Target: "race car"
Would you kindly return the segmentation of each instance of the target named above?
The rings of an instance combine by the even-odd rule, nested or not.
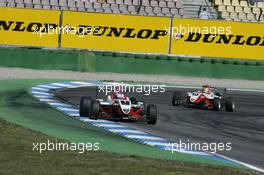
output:
[[[179,91],[174,92],[172,99],[172,105],[175,106],[183,105],[187,107],[195,107],[217,111],[221,110],[221,109],[225,108],[226,111],[233,112],[235,109],[235,105],[233,97],[227,97],[226,94],[226,89],[214,88],[209,85],[203,85],[202,90],[200,90],[192,92],[186,92],[185,94]],[[216,91],[214,92],[215,89],[218,89],[217,93]],[[221,89],[224,92],[220,92]]]
[[[139,101],[134,97],[129,98],[129,97],[123,94],[117,93],[113,93],[113,94],[107,97],[107,99],[93,99],[89,97],[82,97],[80,102],[79,109],[80,116],[84,117],[88,117],[91,119],[112,119],[110,120],[118,119],[134,121],[145,121],[149,124],[153,124],[152,125],[156,124],[157,120],[157,109],[156,105],[152,104],[146,105],[143,101]]]

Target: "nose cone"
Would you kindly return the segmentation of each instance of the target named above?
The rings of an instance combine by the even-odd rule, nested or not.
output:
[[[131,106],[129,105],[123,105],[122,104],[121,109],[124,114],[128,114],[130,112],[131,108]]]
[[[120,101],[120,107],[123,113],[125,114],[129,114],[131,109],[131,102],[129,101]]]

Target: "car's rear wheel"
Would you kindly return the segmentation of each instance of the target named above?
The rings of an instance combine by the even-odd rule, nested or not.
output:
[[[98,101],[93,100],[91,101],[90,112],[90,117],[88,118],[93,119],[98,119],[99,115],[99,111],[100,105]]]
[[[225,110],[231,112],[233,112],[235,109],[235,105],[233,97],[227,97],[225,100]]]
[[[82,117],[89,117],[90,115],[90,110],[91,98],[87,97],[82,97],[80,102],[79,109],[79,115]]]
[[[152,125],[156,124],[157,120],[157,109],[156,105],[152,104],[151,104],[147,106],[147,113],[146,117],[147,121],[148,124],[152,124]]]
[[[190,97],[187,97],[186,100],[185,107],[189,108],[190,107],[191,107]]]
[[[179,106],[180,105],[180,101],[182,96],[181,92],[175,91],[177,92],[174,92],[172,100],[172,105],[175,106]]]
[[[217,98],[213,99],[213,109],[214,111],[218,111],[221,110],[221,100]]]

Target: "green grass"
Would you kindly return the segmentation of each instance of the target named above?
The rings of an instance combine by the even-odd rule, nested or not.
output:
[[[176,161],[162,160],[141,157],[132,155],[128,155],[105,152],[106,151],[87,151],[82,154],[74,151],[46,151],[41,154],[38,152],[32,150],[33,146],[32,143],[41,142],[47,142],[48,139],[52,142],[65,142],[65,141],[36,132],[7,122],[1,119],[0,120],[0,174],[11,175],[18,174],[22,175],[41,174],[71,175],[72,174],[115,174],[113,175],[121,174],[132,175],[137,174],[154,175],[152,174],[173,175],[229,175],[245,175],[254,174],[253,172],[225,167],[216,166],[205,164],[185,163]]]
[[[113,174],[120,171],[120,174],[128,174],[131,172],[138,174],[145,172],[151,174],[154,172],[157,174],[171,173],[188,174],[216,174],[243,174],[247,174],[242,166],[232,169],[232,165],[217,161],[214,161],[191,155],[176,153],[172,154],[168,151],[163,151],[156,148],[140,144],[131,140],[118,136],[96,127],[71,118],[32,98],[28,92],[30,87],[40,84],[56,82],[60,80],[4,80],[0,82],[0,118],[13,123],[23,126],[32,130],[26,129],[1,121],[0,130],[0,171],[9,172],[12,174],[37,174],[36,170],[45,175],[45,171],[50,171],[46,174],[52,174],[52,172],[65,174],[75,172],[79,169],[80,173],[89,172],[88,174],[93,174],[97,172]],[[100,152],[88,152],[84,154],[80,154],[71,152],[48,152],[44,154],[40,154],[32,151],[32,142],[38,142],[50,140],[55,140],[55,138],[66,140],[72,142],[100,142]],[[33,132],[32,129],[42,133]],[[50,137],[42,134],[48,134]]]
[[[7,67],[17,67],[37,69],[48,70],[67,70],[89,72],[103,72],[124,73],[147,74],[170,75],[213,78],[236,79],[259,80],[264,80],[263,74],[264,72],[264,61],[252,61],[236,60],[236,61],[228,59],[208,59],[204,58],[200,59],[196,58],[181,58],[164,56],[150,55],[139,55],[102,52],[93,52],[70,50],[50,50],[18,48],[0,48],[0,66]]]

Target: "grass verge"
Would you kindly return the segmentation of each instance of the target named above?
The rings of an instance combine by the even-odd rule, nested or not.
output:
[[[93,151],[85,152],[82,154],[72,151],[48,151],[41,154],[38,152],[32,150],[33,146],[32,145],[33,142],[47,142],[48,139],[52,142],[66,142],[56,138],[45,135],[35,131],[12,124],[0,119],[0,174],[10,175],[11,174],[24,174],[28,175],[35,174],[54,174],[58,175],[63,174],[63,175],[72,174],[116,174],[140,174],[151,175],[155,174],[170,175],[204,175],[209,174],[216,175],[245,175],[254,174],[248,171],[205,164],[185,163],[176,161],[162,160],[140,157],[139,156],[119,154],[102,151]]]

